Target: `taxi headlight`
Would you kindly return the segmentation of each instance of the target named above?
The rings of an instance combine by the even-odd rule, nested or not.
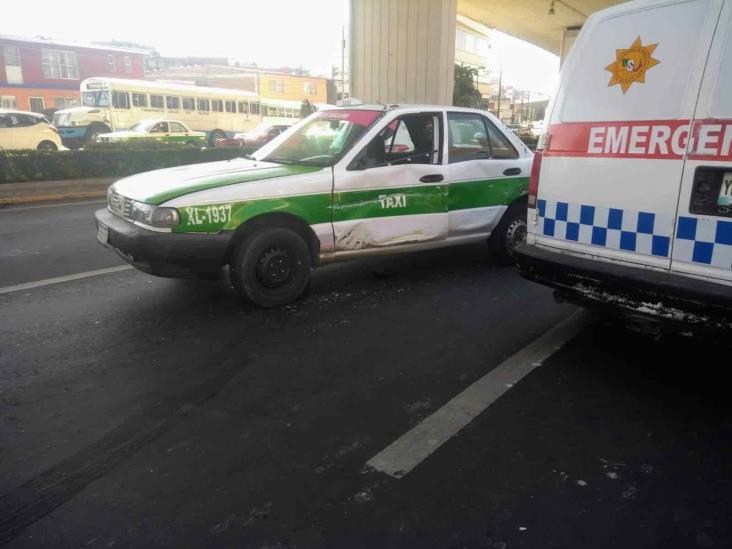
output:
[[[139,202],[134,202],[131,209],[131,213],[134,220],[138,222],[156,227],[172,227],[177,226],[180,222],[180,217],[177,209],[166,207],[159,207]]]

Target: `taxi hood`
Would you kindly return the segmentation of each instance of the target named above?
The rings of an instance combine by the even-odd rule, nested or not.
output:
[[[241,158],[231,160],[189,165],[151,171],[127,177],[116,182],[111,188],[114,192],[137,201],[155,205],[159,205],[169,200],[191,193],[223,186],[319,171],[322,167],[295,165],[286,165]]]

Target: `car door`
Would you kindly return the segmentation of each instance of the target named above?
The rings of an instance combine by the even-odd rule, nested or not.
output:
[[[688,151],[684,167],[675,223],[676,227],[672,254],[671,271],[708,279],[732,282],[732,93],[732,4],[728,2],[723,8],[708,59],[691,128]]]
[[[443,148],[443,112],[430,111],[404,114],[384,120],[348,165],[334,170],[333,223],[336,252],[371,248],[376,249],[405,244],[441,240],[447,237],[447,188],[444,183]]]
[[[0,149],[11,150],[15,148],[14,139],[15,130],[12,127],[11,115],[8,113],[0,113]]]
[[[448,148],[446,174],[448,185],[448,234],[450,238],[476,235],[489,234],[499,221],[507,206],[522,194],[526,189],[528,173],[527,163],[512,144],[489,118],[479,112],[447,112]]]
[[[184,141],[188,134],[187,130],[181,123],[174,121],[170,121],[169,124],[170,135],[169,140],[172,141]]]
[[[41,140],[39,134],[39,128],[36,118],[25,114],[17,113],[12,113],[10,117],[13,130],[13,147],[17,149],[36,149]]]

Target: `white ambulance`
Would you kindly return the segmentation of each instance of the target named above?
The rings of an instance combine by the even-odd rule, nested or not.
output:
[[[586,22],[563,67],[559,87],[534,159],[530,184],[527,243],[516,251],[520,271],[525,277],[559,289],[559,296],[582,304],[609,305],[646,316],[680,319],[696,323],[732,326],[732,0],[643,0],[624,4],[595,13]]]

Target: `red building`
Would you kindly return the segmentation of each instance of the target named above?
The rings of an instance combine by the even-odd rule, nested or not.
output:
[[[41,38],[25,38],[0,34],[0,108],[14,108],[38,112],[51,108],[59,109],[79,105],[79,90],[81,81],[92,76],[103,76],[136,79],[144,79],[144,62],[147,52],[143,50],[86,45]]]

